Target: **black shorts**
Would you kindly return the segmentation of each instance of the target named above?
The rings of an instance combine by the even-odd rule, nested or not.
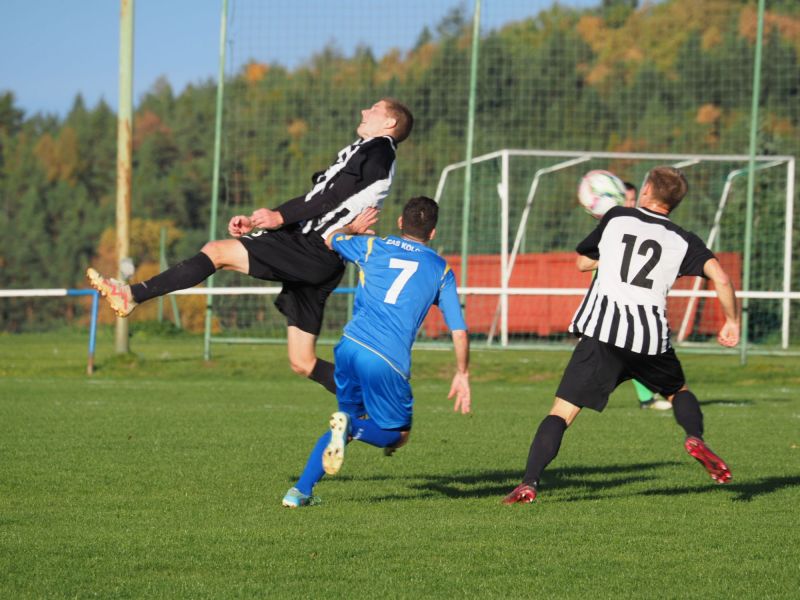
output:
[[[325,302],[339,283],[344,272],[344,263],[338,254],[327,248],[323,239],[315,232],[303,235],[298,227],[269,231],[264,231],[239,238],[249,255],[249,275],[262,280],[277,281],[283,283],[282,289],[275,301],[275,305],[287,318],[287,323],[313,335],[318,335],[321,329]]]
[[[651,390],[666,396],[676,393],[686,382],[680,362],[672,348],[663,354],[651,355],[636,353],[587,337],[581,337],[563,374],[556,396],[578,406],[592,409],[601,412],[606,406],[609,396],[619,384],[629,379],[636,379]]]

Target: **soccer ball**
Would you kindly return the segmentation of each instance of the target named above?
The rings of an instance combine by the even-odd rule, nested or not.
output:
[[[589,214],[598,219],[602,217],[610,208],[623,204],[625,199],[625,187],[622,181],[611,172],[603,170],[592,170],[584,175],[578,187],[578,201]]]

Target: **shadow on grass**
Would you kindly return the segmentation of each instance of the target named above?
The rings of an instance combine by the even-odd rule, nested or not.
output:
[[[722,492],[732,495],[732,501],[750,502],[757,497],[773,493],[782,489],[800,486],[800,476],[788,476],[784,477],[769,477],[741,483],[736,482],[717,486],[710,486],[717,488]],[[710,485],[699,485],[674,488],[667,488],[643,491],[639,495],[655,496],[670,496],[703,493],[708,493]]]
[[[659,479],[656,469],[682,464],[675,461],[665,461],[622,465],[588,466],[556,468],[546,472],[543,481],[548,490],[559,490],[562,502],[576,502],[614,497],[613,490]],[[455,499],[501,497],[508,493],[520,480],[522,473],[516,470],[504,470],[450,475],[422,475],[410,477],[375,476],[365,477],[351,476],[346,478],[355,481],[381,481],[390,480],[407,481],[408,492],[370,497],[369,502],[416,500],[443,496]],[[694,494],[706,494],[714,490],[731,495],[731,501],[744,502],[784,489],[800,486],[800,476],[768,477],[755,480],[717,486],[711,483],[690,486],[657,488],[633,492],[631,496],[676,496]]]
[[[754,402],[750,400],[738,400],[715,399],[710,400],[699,400],[699,404],[702,406],[711,406],[715,405],[726,406],[735,406],[737,407],[754,405]]]
[[[503,496],[518,484],[523,474],[522,470],[504,470],[474,473],[445,475],[422,475],[413,477],[407,486],[412,493],[403,495],[377,496],[370,500],[374,502],[444,496],[451,498],[479,498]],[[677,462],[650,462],[624,465],[587,466],[555,468],[546,472],[544,479],[548,488],[570,488],[595,491],[606,490],[651,480],[658,477],[651,472],[659,468],[673,466]],[[378,476],[363,479],[390,479],[391,477]],[[597,475],[604,476],[600,479],[591,479]],[[609,479],[608,475],[620,475]],[[353,480],[359,479],[356,475]]]

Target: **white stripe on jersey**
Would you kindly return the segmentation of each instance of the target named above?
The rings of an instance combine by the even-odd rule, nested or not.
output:
[[[361,212],[367,207],[381,208],[384,200],[388,195],[395,172],[395,165],[393,164],[388,178],[373,183],[348,199],[333,210],[320,217],[315,229],[325,239],[331,232],[341,228],[349,223]],[[308,222],[303,229],[304,234],[311,230],[312,223]]]

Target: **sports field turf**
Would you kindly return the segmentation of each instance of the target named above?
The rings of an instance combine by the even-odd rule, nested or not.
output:
[[[453,415],[447,396],[453,354],[436,351],[414,352],[416,415],[411,443],[390,459],[369,445],[351,444],[340,476],[324,479],[317,489],[322,505],[293,511],[279,505],[336,405],[322,388],[289,372],[284,346],[215,346],[213,362],[203,363],[201,338],[133,336],[134,359],[114,359],[111,331],[103,330],[98,345],[98,372],[85,376],[85,333],[0,335],[0,598],[419,598],[438,597],[605,598],[798,598],[800,585],[800,359],[752,357],[744,368],[735,357],[683,355],[684,367],[705,411],[707,440],[731,465],[734,482],[721,488],[682,449],[683,434],[670,414],[638,410],[631,384],[621,386],[604,414],[584,412],[566,435],[560,455],[546,473],[536,504],[505,507],[499,501],[519,481],[534,429],[549,408],[567,352],[475,351],[472,368],[474,415]]]

